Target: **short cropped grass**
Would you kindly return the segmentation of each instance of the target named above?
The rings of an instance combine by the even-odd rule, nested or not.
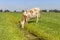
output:
[[[32,33],[33,33],[43,40],[60,40],[60,13],[56,13],[52,12],[48,13],[43,13],[42,11],[41,16],[41,17],[38,23],[33,22],[36,20],[30,20],[30,23],[26,23],[25,28],[31,32]],[[31,23],[31,21],[32,21],[32,22]]]
[[[29,32],[34,34],[42,40],[60,40],[60,13],[56,13],[52,12],[48,13],[50,12],[45,13],[43,11],[41,14],[41,18],[40,18],[38,23],[35,22],[35,19],[30,20],[28,24],[27,22],[25,25],[25,30],[26,28]],[[21,21],[22,15],[22,13],[20,13],[14,12],[16,13],[12,12],[8,12],[4,13],[5,12],[1,13],[0,14],[0,40],[26,40],[26,39],[23,34],[22,32],[21,34],[20,28],[19,30],[18,25],[19,21]]]
[[[19,13],[11,13],[7,12],[5,13],[0,13],[0,40],[26,40],[23,34],[18,27],[17,24],[20,17],[17,16],[20,16]]]

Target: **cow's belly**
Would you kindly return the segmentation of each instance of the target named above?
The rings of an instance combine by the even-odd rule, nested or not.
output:
[[[30,15],[27,17],[32,18],[36,18],[37,15],[35,13],[34,15]]]

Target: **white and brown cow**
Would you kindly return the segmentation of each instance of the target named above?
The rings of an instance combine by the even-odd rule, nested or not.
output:
[[[30,20],[28,19],[35,18],[36,18],[36,22],[37,24],[40,16],[40,9],[38,8],[32,8],[32,9],[25,11],[24,11],[21,23],[22,28],[24,28],[24,24]]]

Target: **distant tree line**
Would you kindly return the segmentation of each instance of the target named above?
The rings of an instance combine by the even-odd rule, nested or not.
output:
[[[3,12],[2,8],[0,11],[1,12]]]
[[[10,10],[5,10],[3,11],[1,8],[0,12],[6,12],[10,12]]]
[[[26,10],[18,11],[16,10],[12,11],[8,10],[9,9],[5,10],[0,9],[0,12],[24,12]]]
[[[53,10],[49,10],[49,12],[60,12],[60,10],[55,9]]]
[[[55,9],[53,10],[41,10],[41,12],[60,12],[60,10]],[[4,10],[0,9],[0,12],[12,12],[9,10],[8,9],[3,11]],[[17,12],[15,9],[13,12]],[[20,11],[22,12],[26,11],[24,10]]]
[[[53,10],[40,10],[43,12],[60,12],[60,10],[55,9]]]
[[[41,10],[41,12],[47,12],[47,10]]]

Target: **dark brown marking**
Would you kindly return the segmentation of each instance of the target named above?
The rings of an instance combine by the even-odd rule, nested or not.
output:
[[[31,10],[28,11],[32,14],[34,12]]]

